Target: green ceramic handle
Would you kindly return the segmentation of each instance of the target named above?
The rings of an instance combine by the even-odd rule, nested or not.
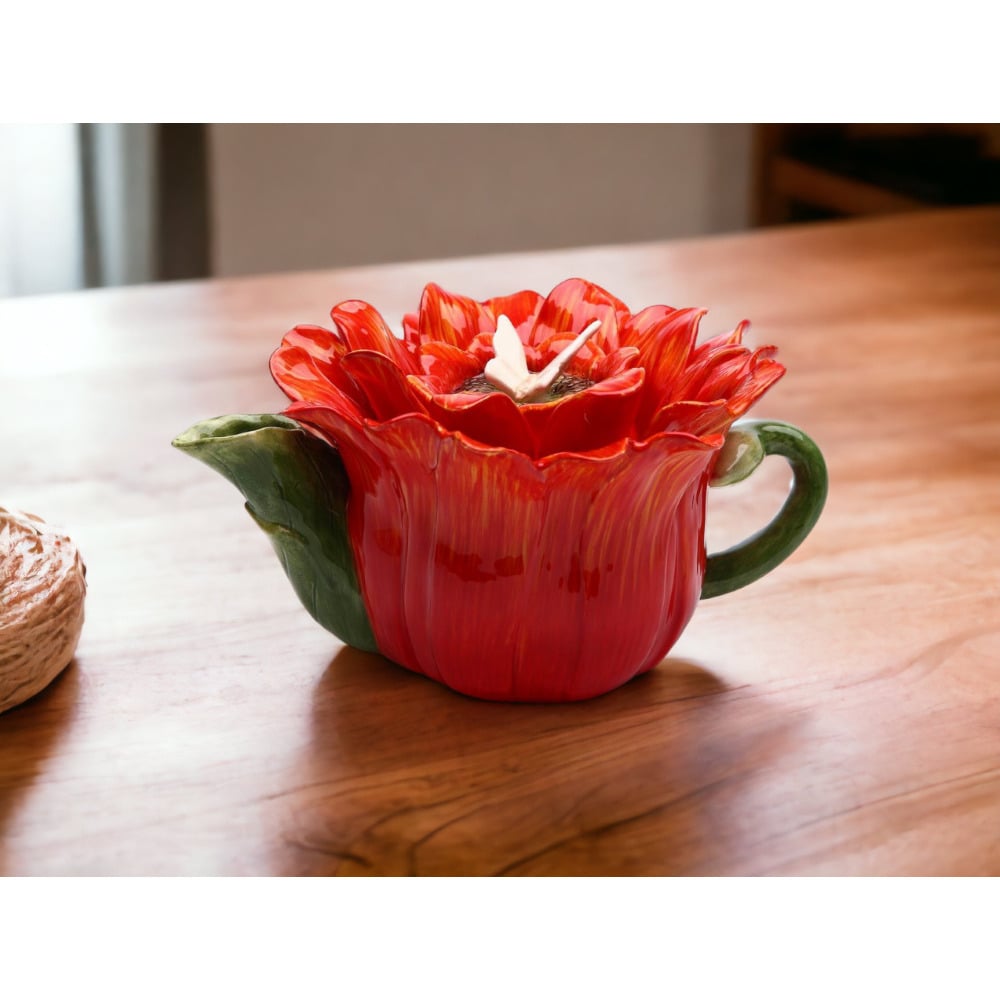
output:
[[[790,492],[780,511],[766,527],[738,545],[707,557],[702,598],[715,597],[746,586],[773,570],[795,550],[815,525],[826,500],[828,485],[826,464],[818,447],[805,433],[790,424],[774,421],[754,420],[738,423],[731,429],[719,458],[711,485],[720,486],[740,481],[750,475],[767,455],[780,455],[788,460],[793,476]]]

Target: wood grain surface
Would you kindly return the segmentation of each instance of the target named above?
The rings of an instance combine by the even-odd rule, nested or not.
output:
[[[703,240],[91,292],[0,303],[0,504],[34,511],[75,538],[88,567],[87,616],[75,663],[48,690],[0,717],[0,871],[9,874],[1000,874],[1000,330],[1000,209],[978,209],[781,230]],[[529,286],[545,291],[569,274],[602,283],[636,308],[655,302],[709,307],[706,334],[752,319],[751,343],[777,343],[790,372],[754,413],[798,423],[825,449],[832,477],[829,504],[815,532],[789,562],[751,588],[703,603],[673,654],[652,673],[601,699],[567,706],[504,705],[470,701],[375,657],[343,648],[307,617],[232,486],[168,447],[173,436],[201,417],[280,407],[265,362],[287,327],[323,320],[330,305],[350,296],[370,300],[396,325],[429,280],[480,297]],[[709,546],[718,549],[757,528],[779,504],[788,478],[780,460],[769,460],[748,482],[711,493]]]

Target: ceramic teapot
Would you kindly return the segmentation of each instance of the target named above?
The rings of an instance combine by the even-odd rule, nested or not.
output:
[[[801,543],[818,519],[827,493],[826,467],[818,447],[802,430],[775,420],[736,421],[784,372],[772,346],[751,350],[741,342],[749,324],[699,344],[698,329],[705,310],[652,306],[635,313],[607,291],[581,279],[569,279],[544,296],[529,290],[480,302],[430,285],[398,338],[372,306],[356,300],[332,309],[333,330],[300,325],[288,333],[271,359],[271,374],[292,402],[282,414],[230,415],[198,423],[173,442],[232,481],[247,499],[247,510],[270,539],[301,601],[316,621],[350,646],[371,651],[470,696],[507,701],[572,701],[602,694],[654,667],[667,655],[700,601],[743,587],[775,568]],[[745,479],[769,453],[786,457],[793,473],[790,494],[770,525],[728,551],[706,555],[704,537],[707,489]]]

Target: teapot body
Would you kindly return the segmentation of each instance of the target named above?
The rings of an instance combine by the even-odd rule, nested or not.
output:
[[[617,687],[661,661],[689,621],[701,593],[705,564],[704,533],[706,488],[714,451],[663,440],[646,447],[624,447],[604,456],[559,455],[542,464],[510,451],[482,448],[418,421],[345,432],[337,441],[351,487],[346,519],[361,589],[378,649],[391,660],[474,697],[513,701],[566,701],[592,697]]]

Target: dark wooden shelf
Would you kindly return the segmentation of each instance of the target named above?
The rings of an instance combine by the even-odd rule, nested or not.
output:
[[[930,203],[897,193],[885,188],[854,179],[786,156],[775,157],[772,167],[773,184],[786,197],[819,207],[838,214],[851,215],[887,214],[928,208]]]
[[[921,210],[942,205],[993,203],[1000,200],[1000,162],[998,158],[996,126],[954,125],[759,125],[756,138],[756,199],[754,214],[757,225],[781,224],[802,219],[889,214]]]

